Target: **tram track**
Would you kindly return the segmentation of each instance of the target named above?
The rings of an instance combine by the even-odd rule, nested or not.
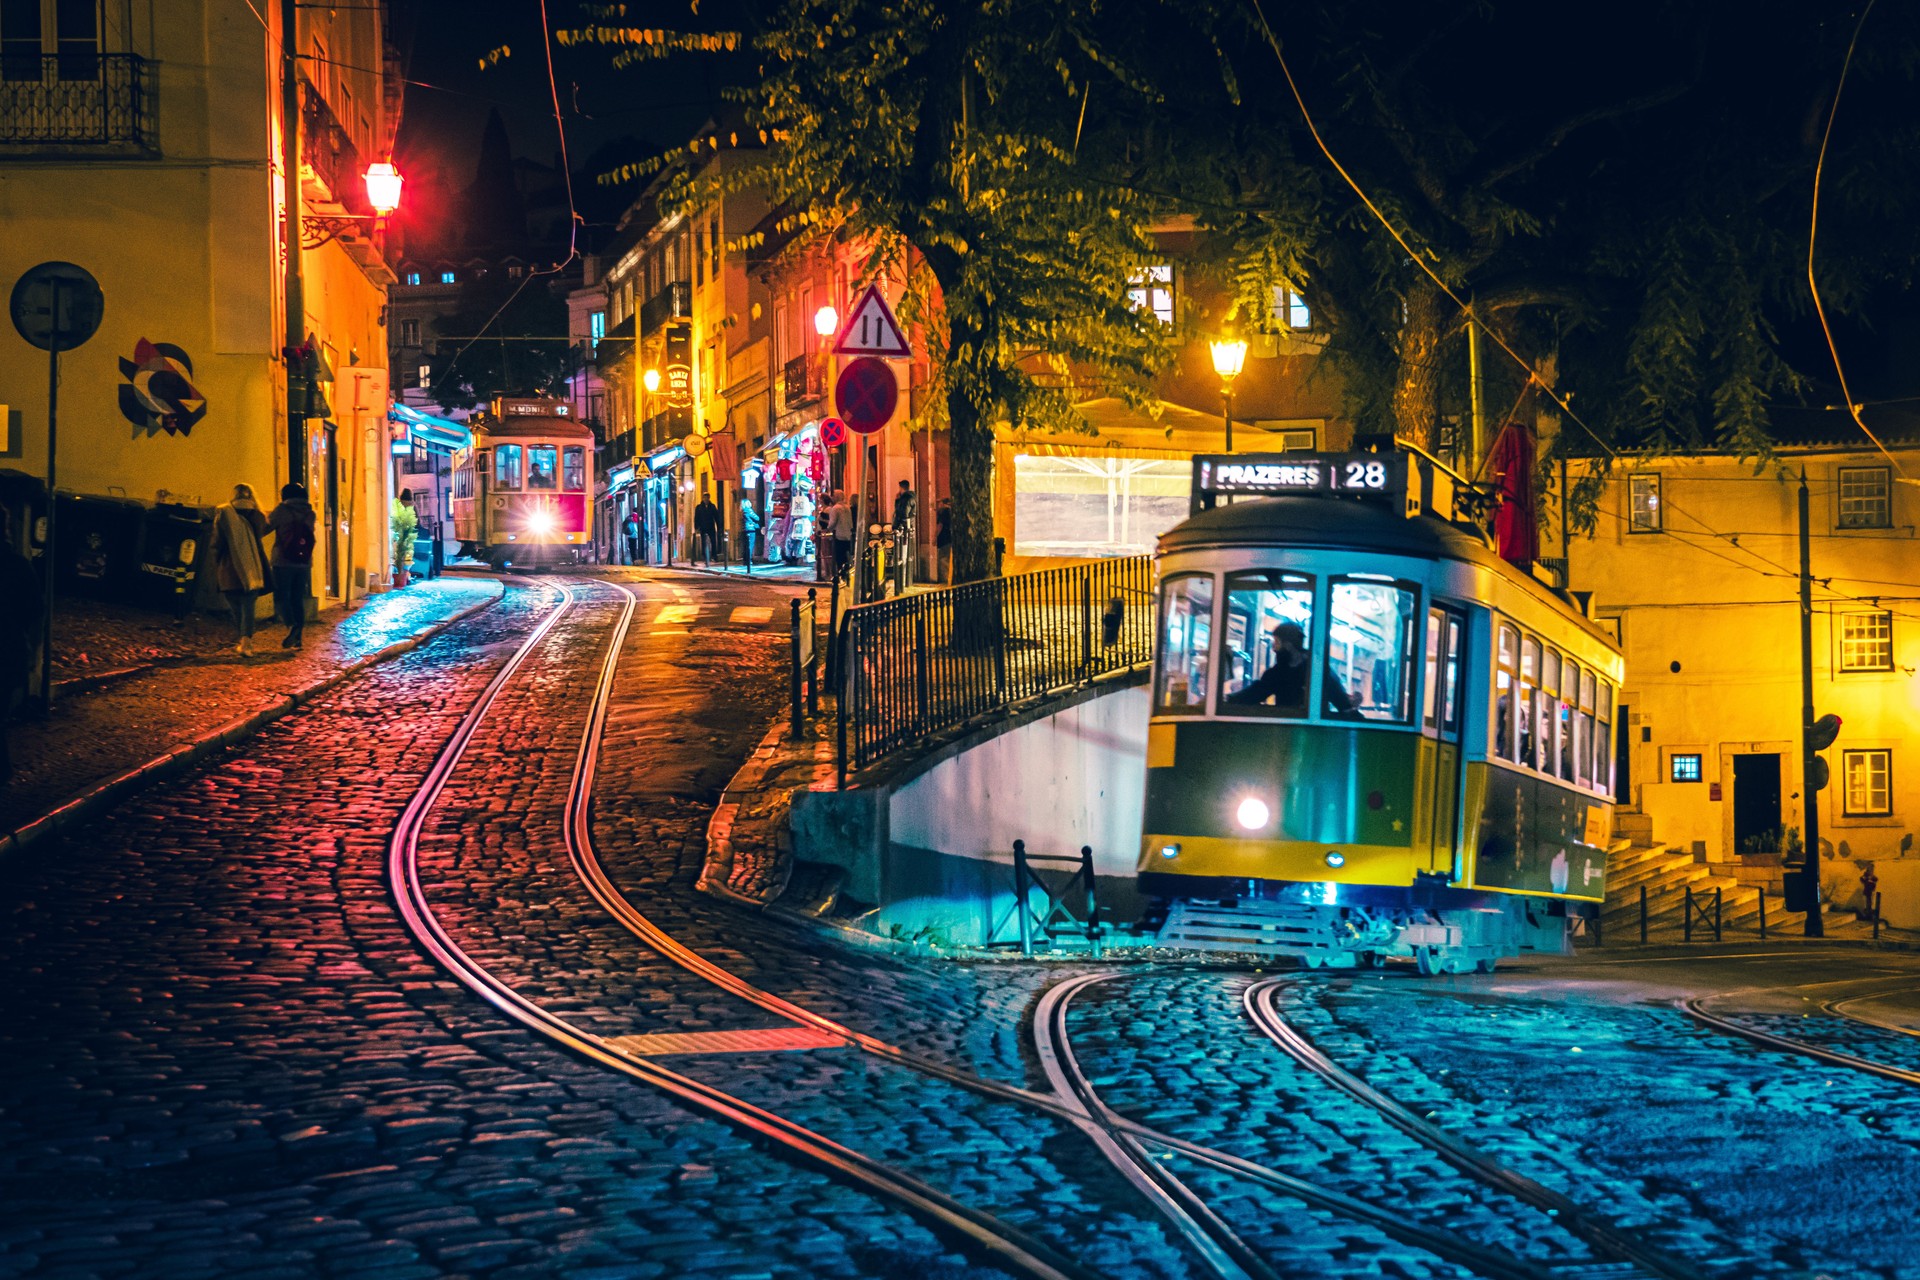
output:
[[[1702,1280],[1702,1272],[1620,1231],[1587,1207],[1485,1155],[1463,1140],[1419,1116],[1336,1063],[1289,1024],[1276,1005],[1275,994],[1294,979],[1274,978],[1250,985],[1243,994],[1243,1008],[1255,1027],[1297,1063],[1343,1094],[1373,1111],[1400,1132],[1429,1149],[1453,1168],[1552,1216],[1558,1225],[1590,1246],[1602,1258],[1628,1263],[1648,1275],[1667,1280]]]
[[[1804,1037],[1786,1035],[1707,1007],[1709,999],[1725,998],[1700,996],[1680,999],[1675,1005],[1685,1016],[1704,1027],[1774,1050],[1805,1057],[1836,1067],[1920,1088],[1920,1068],[1896,1065],[1830,1047]],[[1847,1011],[1846,1006],[1893,992],[1873,992],[1821,1002],[1821,1012],[1835,1019],[1905,1038],[1888,1044],[1912,1051],[1912,1041],[1920,1037],[1913,1029]],[[1905,983],[1894,990],[1908,990],[1911,984]]]
[[[405,927],[436,964],[468,990],[523,1027],[569,1053],[653,1087],[690,1110],[725,1123],[803,1163],[893,1203],[974,1256],[1035,1280],[1088,1280],[1091,1274],[1044,1242],[929,1185],[913,1175],[868,1157],[784,1116],[630,1052],[529,999],[464,948],[441,923],[423,883],[419,855],[421,835],[427,819],[486,718],[517,673],[579,602],[574,583],[549,583],[560,592],[560,600],[510,656],[470,706],[402,814],[389,843],[386,869],[390,891]],[[591,793],[591,760],[605,716],[605,695],[638,599],[622,584],[613,584],[626,599],[607,646],[607,657],[572,779],[568,810],[586,809]],[[588,765],[584,784],[578,773]]]

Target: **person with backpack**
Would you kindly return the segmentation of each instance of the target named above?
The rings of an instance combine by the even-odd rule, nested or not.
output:
[[[286,484],[281,491],[281,501],[268,517],[268,525],[275,538],[271,555],[276,609],[279,619],[290,628],[280,647],[295,649],[301,648],[311,576],[312,557],[316,542],[314,508],[308,503],[306,488],[297,484]]]
[[[268,557],[262,538],[268,527],[266,516],[259,510],[252,488],[246,484],[234,485],[232,502],[217,509],[211,545],[218,584],[232,611],[239,637],[234,651],[243,656],[252,656],[256,600],[270,589]]]

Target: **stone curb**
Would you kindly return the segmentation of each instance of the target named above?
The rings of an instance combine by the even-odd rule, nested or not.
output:
[[[238,743],[366,669],[402,655],[455,624],[498,604],[504,597],[504,588],[492,597],[466,607],[414,634],[359,658],[335,672],[291,693],[284,693],[258,712],[237,718],[190,741],[176,745],[156,757],[81,790],[41,816],[0,836],[1,860],[54,833],[90,819],[120,799],[155,782],[182,772],[212,755]]]

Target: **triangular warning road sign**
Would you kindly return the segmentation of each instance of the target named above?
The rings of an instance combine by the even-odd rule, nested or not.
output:
[[[890,358],[904,358],[911,355],[911,349],[895,317],[877,286],[868,285],[853,308],[833,347],[835,354],[850,356],[876,356]]]

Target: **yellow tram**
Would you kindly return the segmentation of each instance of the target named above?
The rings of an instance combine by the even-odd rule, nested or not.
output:
[[[573,406],[563,399],[495,398],[489,412],[471,420],[472,444],[454,456],[452,511],[462,554],[486,561],[497,569],[579,563],[585,560],[591,543],[594,443],[592,429],[573,419]]]
[[[1393,453],[1197,457],[1192,516],[1159,540],[1159,640],[1154,664],[1140,887],[1165,910],[1161,940],[1176,946],[1298,955],[1310,966],[1348,967],[1408,956],[1425,972],[1491,969],[1501,956],[1567,946],[1569,916],[1590,914],[1603,899],[1612,789],[1614,697],[1624,669],[1619,647],[1570,596],[1500,558],[1479,526],[1452,517],[1458,478],[1422,456]]]

